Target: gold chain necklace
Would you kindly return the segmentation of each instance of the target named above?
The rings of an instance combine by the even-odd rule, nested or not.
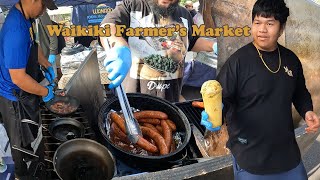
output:
[[[273,71],[268,67],[263,58],[262,55],[259,50],[254,43],[253,44],[257,50],[258,53],[260,58],[262,61],[264,65],[270,72],[275,74],[275,73],[279,72],[281,65],[281,57],[279,47],[277,47],[279,58],[279,65],[277,70],[275,71]]]

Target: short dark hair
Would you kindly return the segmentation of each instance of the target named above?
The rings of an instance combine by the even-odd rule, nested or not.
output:
[[[270,17],[274,17],[275,19],[280,21],[280,25],[283,26],[286,22],[289,15],[289,9],[284,1],[285,0],[257,0],[255,4],[254,5],[252,12],[252,23],[256,16],[259,16],[267,18]]]

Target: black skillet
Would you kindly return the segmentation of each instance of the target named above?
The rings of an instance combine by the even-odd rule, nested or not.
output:
[[[45,103],[45,107],[46,106],[48,110],[57,115],[62,116],[70,115],[76,111],[80,104],[80,102],[75,98],[71,96],[66,95],[62,95],[60,94],[64,94],[64,90],[57,90],[57,83],[58,82],[54,81],[55,86],[54,93],[56,94],[54,98],[51,100]],[[60,111],[52,107],[57,103],[69,104],[67,105],[71,107],[72,107],[72,111],[66,111],[58,112]],[[41,66],[41,68],[45,73],[49,73],[47,69],[43,66]]]
[[[49,129],[48,129],[51,136],[60,141],[63,142],[73,139],[80,138],[84,137],[85,132],[85,128],[83,125],[83,124],[76,120],[71,118],[58,118],[49,124]]]
[[[59,146],[54,155],[53,163],[54,169],[59,177],[64,180],[87,180],[91,179],[100,180],[107,180],[112,179],[114,174],[115,166],[114,160],[111,154],[106,147],[92,140],[88,139],[81,138],[79,139],[74,139],[66,142]]]
[[[55,97],[51,100],[45,103],[45,105],[49,111],[50,111],[55,114],[59,116],[66,116],[71,114],[75,112],[78,108],[80,104],[80,102],[75,98],[71,96],[66,95],[64,96],[59,95],[55,95]],[[72,107],[72,111],[68,111],[60,112],[53,108],[56,103],[60,103],[69,104],[68,106]]]
[[[89,139],[79,138],[80,139],[75,139],[62,143],[55,152],[52,162],[50,159],[45,158],[45,160],[53,164],[54,170],[58,176],[62,180],[87,180],[91,179],[100,180],[107,180],[111,179],[114,175],[115,169],[115,162],[113,157],[107,148],[100,144],[94,141]],[[17,150],[26,154],[39,158],[39,156],[32,151],[13,145],[12,148],[13,150]]]
[[[74,119],[70,118],[56,118],[50,123],[48,128],[42,127],[46,130],[49,131],[50,135],[57,140],[63,142],[73,139],[80,138],[84,137],[85,132],[85,128],[82,123]],[[25,123],[32,124],[38,126],[40,125],[32,120],[24,119],[20,122]]]

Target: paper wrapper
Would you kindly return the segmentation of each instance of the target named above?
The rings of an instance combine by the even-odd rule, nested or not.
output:
[[[220,130],[214,132],[208,131],[206,136],[204,138],[205,149],[209,157],[215,157],[224,156],[230,154],[230,150],[226,147],[226,144],[229,138],[226,125],[224,125],[226,124],[222,125]]]
[[[219,82],[215,80],[209,80],[204,83],[201,88],[201,92],[204,104],[204,107],[206,112],[209,116],[209,120],[213,125],[213,127],[211,128],[217,127],[222,125],[222,88]]]

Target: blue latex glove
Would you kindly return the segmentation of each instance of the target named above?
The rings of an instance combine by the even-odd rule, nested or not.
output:
[[[54,97],[55,96],[53,91],[54,87],[51,85],[47,85],[49,86],[45,86],[48,90],[48,94],[46,96],[42,97],[42,100],[45,102],[47,102],[53,99]]]
[[[218,47],[216,41],[213,45],[213,47],[212,47],[215,55],[218,55]]]
[[[209,129],[207,130],[214,132],[212,131],[217,131],[221,129],[221,126],[213,128],[212,126],[213,126],[211,122],[207,120],[209,119],[209,117],[207,113],[204,111],[202,111],[201,114],[201,123],[200,121],[201,125],[202,125],[206,127],[206,129]],[[222,103],[222,110],[224,106]]]
[[[106,71],[109,72],[108,79],[110,79],[111,83],[110,82],[109,88],[112,89],[120,85],[125,78],[131,66],[132,61],[131,58],[131,52],[129,48],[125,46],[120,46],[122,47],[115,47],[113,48],[107,53],[108,55],[104,61],[104,66],[106,67]]]
[[[49,63],[51,63],[53,65],[54,64],[56,59],[56,55],[52,54],[50,54],[48,58]]]
[[[47,71],[45,71],[45,77],[49,82],[50,84],[54,83],[54,81],[55,77],[56,79],[54,70],[52,66],[49,66],[47,69]]]

